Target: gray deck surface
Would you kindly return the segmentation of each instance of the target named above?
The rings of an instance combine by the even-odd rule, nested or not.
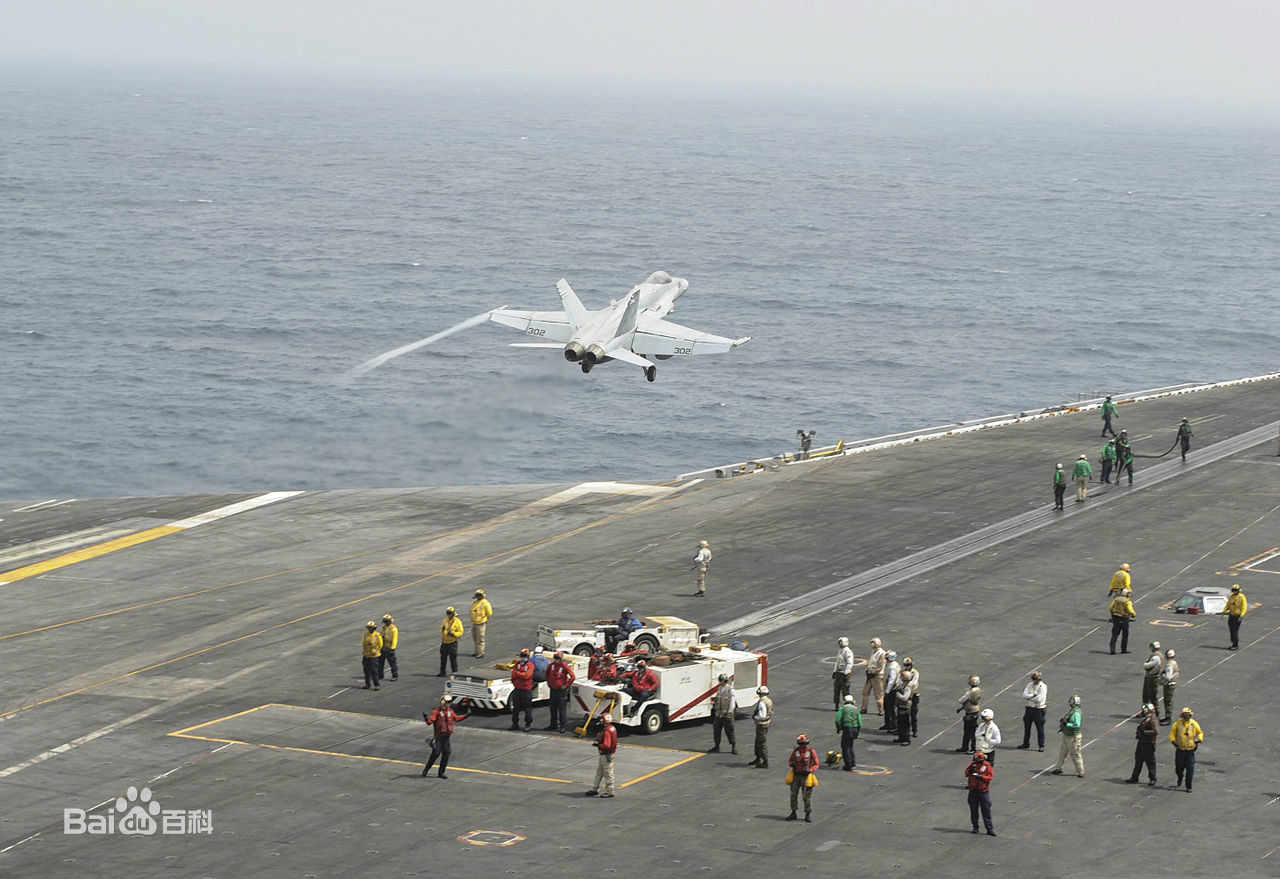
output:
[[[1277,681],[1280,550],[1280,381],[1267,381],[1123,405],[1117,418],[1143,454],[1167,450],[1184,414],[1196,432],[1191,458],[1139,459],[1134,487],[1093,486],[1086,503],[1051,511],[1051,467],[1101,450],[1097,411],[1059,416],[729,479],[667,484],[663,494],[561,493],[572,485],[311,492],[1,585],[0,661],[7,671],[0,713],[0,876],[524,876],[537,878],[628,873],[650,876],[1280,876],[1280,686]],[[709,754],[708,722],[678,724],[653,737],[624,732],[617,762],[619,796],[601,801],[582,796],[595,766],[594,748],[573,736],[511,733],[505,716],[477,712],[458,728],[448,780],[419,777],[427,732],[420,717],[438,698],[438,625],[447,604],[464,613],[478,586],[494,601],[488,659],[531,645],[537,625],[616,615],[621,607],[688,618],[768,652],[775,707],[769,772],[747,769],[753,729],[745,716],[737,722],[740,756]],[[894,746],[872,713],[857,744],[860,774],[823,769],[812,824],[786,822],[785,757],[797,732],[808,732],[821,752],[835,747],[829,665],[842,634],[862,657],[873,634],[918,665],[922,679],[921,734],[908,749]],[[0,502],[0,582],[6,573],[254,496],[230,494],[199,498]],[[1177,702],[1193,706],[1206,734],[1194,793],[1173,790],[1172,750],[1162,726],[1159,787],[1128,784],[1146,643],[1154,637],[1177,650],[1183,674]],[[969,835],[955,701],[976,672],[1004,733],[993,790],[998,839]],[[149,787],[164,810],[211,810],[211,834],[65,836],[64,807],[108,813],[130,785]],[[1162,607],[1193,586],[1242,584],[1251,602],[1239,652],[1229,652],[1224,619],[1176,616]],[[400,681],[361,690],[359,644],[364,622],[391,611],[401,627]],[[1132,563],[1137,610],[1129,656],[1107,653],[1106,583],[1121,561]],[[1059,744],[1053,729],[1072,692],[1084,697],[1086,778],[1048,775]],[[1051,693],[1047,752],[1018,751],[1026,674],[1042,668]],[[690,560],[701,537],[714,549],[707,599],[695,599]],[[473,666],[466,634],[460,664]]]

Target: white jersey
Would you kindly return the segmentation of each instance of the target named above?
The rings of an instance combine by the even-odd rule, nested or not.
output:
[[[1026,707],[1044,709],[1047,704],[1047,685],[1042,681],[1030,681],[1024,689],[1023,697],[1026,701]]]
[[[975,729],[975,750],[981,750],[985,752],[990,752],[1001,743],[1001,733],[996,723],[992,720],[981,724]]]
[[[834,668],[834,672],[838,673],[849,674],[852,670],[854,663],[854,655],[851,649],[847,646],[841,648],[835,660]]]

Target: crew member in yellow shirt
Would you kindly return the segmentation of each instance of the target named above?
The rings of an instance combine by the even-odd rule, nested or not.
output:
[[[383,618],[381,635],[382,639],[382,650],[379,662],[379,677],[385,677],[385,666],[389,663],[393,682],[398,679],[398,666],[396,652],[398,645],[398,629],[391,614],[387,613]]]
[[[1242,621],[1247,611],[1248,602],[1239,584],[1233,584],[1225,609],[1231,641],[1230,650],[1239,650],[1239,632]]]
[[[452,670],[455,674],[458,670],[457,655],[457,642],[464,632],[463,624],[457,615],[454,607],[447,607],[446,615],[441,625],[440,670],[438,676],[442,677],[446,676],[446,665],[451,663]]]
[[[1182,786],[1185,775],[1185,784],[1187,792],[1192,792],[1193,779],[1198,746],[1204,739],[1203,731],[1193,717],[1193,713],[1191,707],[1184,707],[1179,718],[1171,727],[1170,740],[1175,747],[1175,762],[1176,786]]]
[[[362,639],[362,662],[365,682],[363,689],[380,689],[380,681],[379,662],[382,651],[383,640],[381,636],[377,631],[376,623],[369,620],[366,624],[366,632]]]
[[[487,623],[494,613],[491,603],[486,599],[484,589],[477,589],[470,610],[470,618],[472,625],[474,648],[473,656],[477,658],[483,658],[485,651],[485,640]]]

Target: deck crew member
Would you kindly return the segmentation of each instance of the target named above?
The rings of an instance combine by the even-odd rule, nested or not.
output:
[[[642,622],[635,617],[631,609],[627,606],[622,611],[614,626],[605,629],[605,648],[607,652],[616,652],[617,644],[628,641],[632,632],[642,628]]]
[[[1105,437],[1109,433],[1114,437],[1115,433],[1112,427],[1111,420],[1116,413],[1116,407],[1112,400],[1111,395],[1107,395],[1101,407],[1101,415],[1103,422],[1103,427],[1101,436]]]
[[[362,638],[362,662],[364,678],[364,689],[380,689],[380,677],[378,664],[382,649],[382,637],[377,631],[377,627],[374,621],[369,621],[365,624],[366,631]]]
[[[967,794],[972,826],[971,833],[975,834],[979,833],[979,814],[980,812],[988,836],[996,836],[994,829],[989,788],[994,776],[993,767],[982,750],[978,750],[964,772],[967,782]]]
[[[1148,785],[1156,785],[1156,764],[1155,760],[1156,746],[1159,735],[1159,725],[1154,704],[1147,702],[1142,706],[1139,723],[1135,735],[1136,743],[1134,765],[1131,775],[1125,782],[1132,784],[1137,783],[1144,763],[1148,774]]]
[[[1180,672],[1174,649],[1170,648],[1165,652],[1165,663],[1161,675],[1161,680],[1164,710],[1164,717],[1160,723],[1169,724],[1173,722],[1172,706],[1174,702],[1174,696]]]
[[[1185,463],[1187,453],[1191,446],[1190,439],[1194,435],[1190,424],[1188,418],[1183,417],[1177,431],[1177,438],[1180,444],[1181,450],[1181,459]]]
[[[1159,641],[1152,641],[1149,645],[1150,655],[1143,665],[1144,676],[1142,691],[1142,701],[1144,705],[1150,703],[1154,706],[1157,696],[1157,691],[1164,663],[1164,658]]]
[[[389,663],[393,682],[398,679],[398,666],[396,652],[398,645],[398,629],[391,614],[387,613],[383,616],[381,636],[383,641],[381,655],[379,659],[379,677],[385,677],[385,665]]]
[[[962,745],[955,751],[966,753],[971,753],[976,749],[974,744],[976,728],[980,717],[982,692],[980,686],[980,679],[978,675],[972,675],[969,679],[969,687],[957,701],[961,704],[957,709],[957,713],[963,712],[963,724]]]
[[[440,628],[441,634],[440,657],[440,671],[438,676],[443,677],[446,673],[446,663],[450,664],[452,670],[455,674],[458,670],[457,655],[457,642],[464,632],[463,624],[457,615],[454,607],[448,607]]]
[[[900,673],[899,684],[894,693],[894,705],[896,713],[895,722],[895,727],[897,734],[897,743],[902,746],[910,745],[912,735],[911,726],[913,699],[916,694],[914,684],[917,675],[913,668],[904,667]]]
[[[773,703],[769,695],[770,691],[767,686],[761,685],[756,691],[759,698],[752,716],[755,727],[754,760],[748,765],[764,769],[768,769],[768,756],[767,737],[773,714]]]
[[[1072,695],[1069,700],[1068,712],[1060,719],[1059,728],[1062,739],[1057,763],[1050,773],[1057,775],[1062,774],[1062,768],[1069,755],[1073,761],[1078,777],[1084,777],[1085,773],[1082,751],[1082,721],[1081,700],[1078,695]]]
[[[1115,655],[1117,638],[1121,638],[1121,653],[1128,653],[1127,645],[1131,620],[1136,619],[1136,611],[1130,598],[1131,592],[1130,588],[1125,588],[1110,601],[1109,610],[1112,626],[1110,642],[1110,654]]]
[[[1002,740],[1001,732],[994,719],[994,713],[992,709],[986,708],[981,710],[980,717],[981,721],[975,730],[975,751],[981,751],[985,753],[988,761],[994,765],[995,750]]]
[[[599,755],[597,768],[593,785],[586,793],[587,796],[600,796],[604,798],[614,797],[614,768],[613,763],[617,748],[617,733],[611,713],[606,713],[602,716],[603,726],[594,743]],[[600,790],[602,783],[604,790]]]
[[[1242,621],[1247,612],[1248,604],[1246,597],[1238,583],[1232,585],[1230,595],[1227,601],[1225,610],[1231,642],[1230,650],[1239,650],[1239,632]]]
[[[1110,581],[1108,598],[1114,598],[1118,594],[1131,587],[1130,564],[1126,562],[1121,565],[1120,569],[1115,572]]]
[[[699,547],[694,557],[694,565],[697,570],[697,597],[705,597],[706,591],[706,575],[712,556],[708,540],[699,540]]]
[[[1043,682],[1041,672],[1037,670],[1031,673],[1031,678],[1024,689],[1023,696],[1025,702],[1023,722],[1024,726],[1024,739],[1017,749],[1029,749],[1032,727],[1034,726],[1037,734],[1038,750],[1043,752],[1045,743],[1045,718],[1047,703],[1047,685]]]
[[[1108,440],[1103,446],[1100,454],[1101,470],[1101,482],[1109,484],[1111,481],[1110,476],[1116,461],[1116,453],[1114,444]]]
[[[806,822],[812,822],[812,788],[817,786],[816,771],[819,765],[819,759],[816,751],[811,747],[806,734],[799,734],[796,740],[796,744],[789,756],[788,761],[790,772],[790,813],[785,820],[796,820],[799,794],[803,791]]]
[[[624,689],[634,699],[624,712],[629,716],[636,714],[642,704],[653,696],[658,686],[659,682],[657,675],[652,669],[648,668],[645,660],[638,660],[635,669],[631,674],[631,683]]]
[[[452,695],[446,694],[440,698],[440,703],[429,716],[424,715],[427,723],[433,727],[433,735],[431,739],[431,754],[422,771],[422,777],[426,777],[438,757],[440,761],[437,777],[446,778],[446,771],[451,755],[451,736],[457,722],[464,720],[468,717],[467,713],[458,714],[452,708]],[[464,697],[458,705],[465,712],[469,700]]]
[[[737,755],[734,723],[736,710],[736,699],[729,675],[721,672],[718,679],[719,685],[712,698],[713,746],[709,752],[719,752],[722,733],[728,738],[732,754]]]
[[[519,714],[524,713],[524,728],[527,732],[532,726],[532,694],[534,683],[535,668],[528,648],[522,648],[517,659],[511,670],[511,678],[513,689],[510,699],[511,730],[519,730]]]
[[[1203,732],[1199,724],[1194,720],[1191,708],[1184,706],[1178,720],[1173,723],[1169,738],[1175,747],[1175,762],[1176,786],[1181,786],[1185,778],[1186,791],[1191,793],[1196,761],[1196,752],[1200,743],[1204,740]]]
[[[1127,473],[1128,485],[1132,485],[1134,470],[1133,464],[1134,456],[1126,431],[1122,430],[1120,434],[1115,440],[1117,461],[1116,470],[1116,483],[1119,484],[1120,473]]]
[[[563,651],[557,650],[546,672],[546,681],[548,685],[550,697],[550,720],[547,730],[565,733],[567,729],[567,706],[572,685],[576,679],[576,675],[572,667],[565,661]]]
[[[880,637],[873,637],[870,642],[871,650],[865,669],[866,677],[861,698],[861,710],[863,714],[867,713],[869,697],[873,694],[876,702],[877,714],[883,714],[883,677],[886,660],[886,654],[882,647]]]
[[[920,685],[921,681],[919,669],[915,666],[911,657],[906,657],[903,662],[903,669],[904,675],[910,672],[910,678],[909,685],[911,690],[910,715],[911,737],[914,738],[918,736],[918,717],[920,698]]]
[[[838,652],[835,659],[832,675],[833,683],[833,702],[837,709],[843,702],[843,697],[850,694],[851,690],[850,679],[854,663],[854,656],[847,637],[842,637],[838,639]]]
[[[477,589],[474,594],[473,601],[470,608],[470,618],[472,625],[474,651],[472,656],[483,659],[485,651],[487,623],[493,616],[493,609],[491,603],[487,600],[484,589]]]
[[[860,733],[861,725],[861,716],[852,694],[843,697],[844,700],[835,717],[835,727],[841,738],[841,753],[844,771],[852,771],[856,766],[856,758],[854,744]]]
[[[1082,454],[1073,466],[1073,476],[1076,487],[1076,503],[1085,502],[1088,484],[1092,476],[1092,470],[1086,454]]]
[[[886,731],[896,731],[896,714],[897,706],[896,697],[897,691],[901,684],[901,666],[897,659],[896,651],[891,650],[886,653],[885,669],[883,676],[883,686],[884,694],[883,707],[884,721],[879,730]]]
[[[1064,497],[1066,486],[1066,480],[1062,463],[1057,463],[1055,469],[1053,476],[1054,504],[1054,510],[1063,510]]]
[[[546,681],[546,673],[551,661],[550,657],[547,655],[543,646],[539,644],[535,646],[531,660],[534,665],[534,682],[537,683]]]

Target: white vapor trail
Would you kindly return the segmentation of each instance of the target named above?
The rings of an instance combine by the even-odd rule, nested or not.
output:
[[[353,375],[360,376],[390,360],[423,347],[462,330],[476,326],[488,320],[490,312],[482,312],[454,326],[428,337],[415,342],[383,353],[359,365],[352,370]]]

